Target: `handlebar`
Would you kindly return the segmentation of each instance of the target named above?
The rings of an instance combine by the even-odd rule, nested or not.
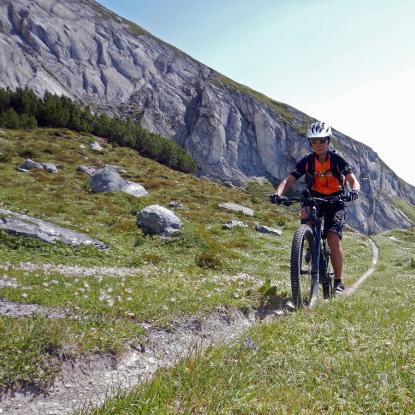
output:
[[[348,194],[343,194],[335,196],[319,197],[314,196],[288,197],[283,196],[278,198],[272,198],[276,195],[269,195],[269,200],[270,198],[271,203],[280,204],[287,206],[289,206],[295,203],[304,202],[314,202],[333,203],[341,201],[344,202],[349,202],[353,201],[353,200],[349,192]]]

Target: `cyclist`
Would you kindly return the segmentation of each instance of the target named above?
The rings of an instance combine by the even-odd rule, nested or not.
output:
[[[271,203],[281,203],[284,199],[284,195],[291,186],[302,176],[308,174],[306,179],[311,195],[316,197],[335,196],[342,193],[346,181],[351,186],[350,199],[355,200],[359,198],[360,185],[347,161],[337,152],[330,147],[330,140],[332,136],[332,128],[325,122],[313,122],[307,130],[307,136],[313,151],[300,160],[293,171],[276,187],[275,192],[271,197]],[[343,263],[343,252],[341,244],[342,232],[346,217],[346,208],[344,202],[339,201],[334,203],[322,203],[319,210],[321,216],[324,216],[324,227],[323,234],[327,239],[331,254],[331,260],[335,277],[334,286],[336,294],[341,294],[345,288],[342,281]],[[309,208],[303,205],[300,215],[302,223],[308,223]]]

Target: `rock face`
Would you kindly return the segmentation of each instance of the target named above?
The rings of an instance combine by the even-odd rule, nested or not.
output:
[[[251,177],[265,177],[276,182],[289,173],[298,159],[308,151],[304,133],[310,117],[287,105],[272,100],[228,79],[91,0],[68,1],[40,0],[3,0],[0,4],[0,87],[30,87],[40,94],[48,90],[54,93],[63,94],[88,104],[96,111],[135,118],[144,127],[174,140],[189,151],[199,164],[199,174],[234,186],[244,186]],[[349,222],[361,230],[370,233],[392,228],[410,226],[410,221],[397,206],[396,199],[402,199],[410,204],[415,205],[415,189],[397,177],[370,148],[336,131],[334,144],[351,163],[363,186],[362,198],[350,208]]]
[[[159,205],[150,205],[141,210],[137,216],[137,226],[142,229],[145,233],[156,234],[166,237],[174,236],[180,232],[181,226],[181,221],[179,217],[169,210]]]

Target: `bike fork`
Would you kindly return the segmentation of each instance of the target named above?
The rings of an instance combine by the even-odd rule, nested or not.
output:
[[[321,232],[321,226],[318,222],[315,226],[314,232],[315,242],[315,261],[313,261],[312,266],[311,273],[312,283],[312,287],[314,287],[314,290],[318,291],[319,287],[319,274],[320,256],[320,252],[321,246],[320,248]],[[312,298],[317,298],[318,292],[314,292],[316,293],[312,293]]]

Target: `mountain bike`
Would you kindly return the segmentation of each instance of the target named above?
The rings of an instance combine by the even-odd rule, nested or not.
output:
[[[324,299],[330,299],[334,294],[334,273],[330,261],[330,251],[327,240],[322,234],[321,230],[324,226],[324,218],[319,216],[319,208],[322,203],[351,202],[350,196],[343,194],[335,196],[321,197],[317,197],[311,196],[309,192],[305,191],[301,197],[283,197],[279,203],[288,206],[298,202],[303,206],[309,207],[307,222],[300,225],[294,234],[291,248],[290,271],[292,295],[293,303],[296,308],[312,307],[316,304],[318,297],[320,284]]]

